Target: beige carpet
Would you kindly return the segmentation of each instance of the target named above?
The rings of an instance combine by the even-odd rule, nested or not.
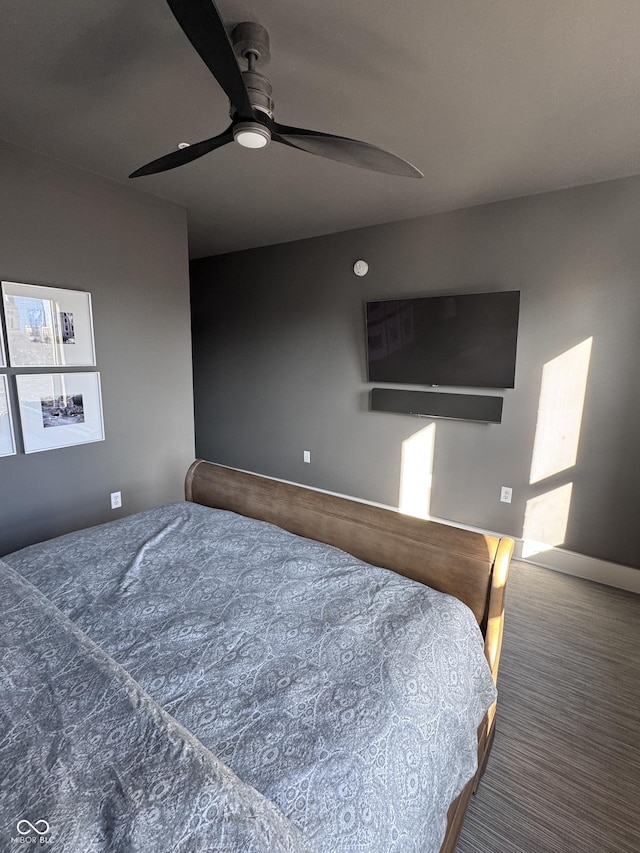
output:
[[[640,596],[516,562],[513,566],[507,593],[505,633],[500,673],[497,734],[486,774],[468,812],[456,853],[640,853]]]

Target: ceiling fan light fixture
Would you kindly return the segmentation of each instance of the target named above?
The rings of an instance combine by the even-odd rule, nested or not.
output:
[[[270,131],[264,126],[256,122],[242,122],[235,126],[233,132],[235,141],[244,147],[256,149],[266,147],[271,139]]]

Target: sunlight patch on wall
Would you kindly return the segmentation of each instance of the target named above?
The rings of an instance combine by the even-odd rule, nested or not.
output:
[[[402,513],[425,519],[430,517],[433,460],[434,456],[436,423],[432,423],[405,440],[402,444],[399,508]]]
[[[550,549],[564,543],[568,524],[571,502],[573,483],[568,483],[560,487],[529,500],[526,505],[523,533],[523,544],[522,557],[526,558]]]
[[[530,475],[531,485],[576,465],[593,337],[588,339],[545,364],[543,370],[537,422]]]

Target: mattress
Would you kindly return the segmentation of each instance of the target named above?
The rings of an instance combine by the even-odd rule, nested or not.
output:
[[[293,535],[267,523],[182,501],[25,549],[3,559],[75,630],[80,632],[165,715],[196,741],[201,749],[277,814],[281,845],[303,845],[319,853],[437,853],[445,833],[447,808],[476,770],[476,728],[497,694],[483,652],[483,638],[471,611],[459,601],[384,569],[373,567],[338,549]]]

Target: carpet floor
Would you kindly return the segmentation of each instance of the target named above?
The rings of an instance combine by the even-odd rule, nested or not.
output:
[[[504,642],[498,680],[499,693],[496,736],[486,773],[470,805],[456,853],[640,853],[640,596],[522,563],[514,563],[507,592]]]

